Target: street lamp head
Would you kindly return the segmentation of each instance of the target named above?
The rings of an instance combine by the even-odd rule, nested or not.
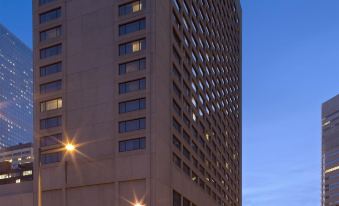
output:
[[[73,144],[69,143],[68,142],[65,146],[66,151],[71,152],[75,150],[75,146]]]
[[[146,206],[142,204],[138,202],[137,202],[133,205],[136,206]]]

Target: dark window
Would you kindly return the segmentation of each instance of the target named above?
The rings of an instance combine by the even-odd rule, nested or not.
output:
[[[180,116],[181,116],[181,109],[179,105],[178,105],[174,99],[173,100],[173,108],[176,113]]]
[[[189,144],[190,144],[190,137],[188,133],[184,131],[183,130],[183,135],[182,136],[185,141]]]
[[[62,156],[61,152],[55,152],[57,153],[53,153],[43,154],[41,156],[41,163],[44,164],[49,164],[56,163],[61,161]]]
[[[62,85],[61,80],[56,80],[58,81],[55,81],[43,84],[40,85],[40,92],[41,94],[57,91],[61,89]]]
[[[190,206],[190,201],[187,199],[183,197],[183,206]]]
[[[45,41],[51,39],[56,38],[61,36],[61,26],[58,26],[53,28],[40,32],[40,41]]]
[[[190,153],[184,146],[183,148],[183,154],[186,158],[190,160]]]
[[[132,72],[144,70],[146,69],[146,59],[139,59],[137,60],[121,64],[119,64],[119,75],[121,75]]]
[[[173,138],[173,145],[176,147],[180,150],[181,150],[181,144],[179,140],[178,141],[178,137],[177,139],[174,135]]]
[[[57,62],[59,63],[56,63],[49,65],[41,67],[40,68],[40,75],[41,77],[46,76],[57,73],[62,71],[62,66],[61,62]]]
[[[143,10],[145,5],[144,4],[144,0],[138,0],[136,1],[135,1],[125,4],[119,6],[119,16],[129,15],[127,14],[129,14],[138,12]]]
[[[55,116],[57,117],[53,117],[40,120],[40,129],[47,129],[61,126],[62,119],[61,116]]]
[[[49,146],[61,144],[62,140],[62,134],[58,133],[60,134],[56,134],[48,136],[41,137],[40,142],[40,146],[44,147],[45,146]]]
[[[173,161],[177,166],[181,168],[181,160],[177,155],[173,153]]]
[[[173,90],[176,95],[180,98],[181,94],[181,91],[177,85],[173,82]]]
[[[145,19],[141,19],[129,23],[123,24],[119,26],[119,36],[124,35],[135,32],[142,30],[144,30],[146,25],[145,26],[146,22]]]
[[[57,1],[58,0],[39,0],[39,4],[40,6],[45,4]]]
[[[145,144],[145,137],[140,138],[134,139],[133,139],[122,141],[119,142],[119,152],[126,152],[130,151],[137,150],[145,149],[146,145]]]
[[[146,123],[145,118],[141,118],[137,119],[131,120],[119,122],[119,132],[122,133],[135,131],[143,129],[147,128],[146,127]]]
[[[179,121],[176,121],[173,117],[173,126],[180,134],[181,130],[181,125],[177,122]]]
[[[119,85],[119,94],[122,94],[131,92],[140,90],[144,90],[146,87],[146,80],[144,77],[143,79],[135,80],[127,82],[121,83]]]
[[[190,176],[190,170],[189,166],[184,163],[183,164],[183,170],[186,175]]]
[[[181,195],[175,191],[173,191],[173,206],[182,206],[181,201]]]
[[[146,105],[145,102],[145,98],[140,98],[142,99],[138,99],[124,102],[119,103],[119,113],[125,113],[140,110],[145,109]]]
[[[40,50],[40,59],[43,59],[55,56],[61,54],[62,49],[62,45],[61,44],[57,44],[59,45],[56,45],[46,48]]]
[[[146,47],[146,41],[145,39],[141,39],[139,40],[138,40],[122,44],[119,45],[119,56],[125,55],[141,51],[145,49]]]
[[[40,13],[39,20],[40,18],[40,23],[44,23],[57,19],[61,16],[61,8],[56,8],[58,9],[54,9],[41,14]]]

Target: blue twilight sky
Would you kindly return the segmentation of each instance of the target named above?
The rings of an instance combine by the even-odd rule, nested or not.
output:
[[[243,159],[243,186],[244,206],[318,206],[320,202],[320,159],[321,117],[320,113],[321,103],[339,93],[339,0],[242,0],[243,14]],[[0,0],[0,22],[8,28],[27,44],[31,47],[31,0]]]

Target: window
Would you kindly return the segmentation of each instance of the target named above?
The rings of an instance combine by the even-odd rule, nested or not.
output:
[[[188,199],[184,198],[183,199],[183,206],[190,206],[190,201]]]
[[[44,13],[40,14],[39,19],[40,19],[40,23],[44,23],[55,20],[61,17],[61,8],[57,8],[52,10],[51,10]]]
[[[26,176],[30,176],[34,173],[33,172],[32,170],[27,170],[22,172],[24,173],[21,175]]]
[[[45,146],[49,146],[61,144],[62,140],[62,134],[60,133],[56,134],[55,134],[47,136],[41,137],[40,142],[40,146],[45,147]]]
[[[180,151],[181,149],[181,144],[179,140],[178,141],[178,137],[177,139],[173,134],[173,142],[172,140],[173,145],[179,149]]]
[[[181,167],[181,160],[177,155],[173,153],[173,161],[180,169]]]
[[[61,160],[62,155],[61,152],[55,152],[57,153],[53,153],[43,154],[41,156],[41,163],[44,164],[50,164],[60,162]]]
[[[145,109],[146,105],[145,98],[140,98],[142,99],[139,99],[128,101],[123,102],[119,103],[119,113],[125,113],[134,111],[141,110]]]
[[[62,49],[62,45],[61,44],[57,44],[59,45],[56,45],[46,48],[40,50],[40,59],[44,59],[55,56],[61,54]]]
[[[61,116],[55,116],[57,117],[53,117],[40,120],[40,129],[47,129],[61,126]]]
[[[181,195],[175,191],[173,191],[173,206],[182,206],[181,203]]]
[[[119,34],[120,36],[129,34],[135,32],[139,31],[144,30],[146,26],[146,22],[145,19],[141,19],[129,23],[123,24],[119,26]]]
[[[188,150],[188,148],[187,150],[184,146],[183,149],[183,154],[189,161],[190,159],[190,152]]]
[[[56,99],[45,101],[40,103],[40,111],[42,112],[54,110],[62,108],[62,98],[58,98]]]
[[[45,41],[51,39],[56,38],[61,36],[61,26],[58,26],[53,28],[40,32],[40,41]]]
[[[40,93],[42,94],[56,91],[60,90],[62,86],[61,81],[62,80],[58,80],[56,81],[55,81],[43,84],[40,85]]]
[[[122,94],[136,91],[140,90],[144,90],[146,87],[146,80],[144,77],[143,79],[135,80],[127,82],[121,83],[119,85],[119,94]]]
[[[181,125],[177,122],[179,121],[176,121],[173,117],[173,126],[180,134],[181,132]]]
[[[184,163],[183,164],[183,170],[186,175],[190,176],[190,170],[189,166]]]
[[[119,75],[122,75],[128,73],[144,70],[146,69],[146,59],[139,59],[137,60],[121,64],[119,64]]]
[[[119,152],[125,152],[137,150],[145,149],[146,145],[145,144],[145,137],[141,137],[143,138],[132,139],[123,141],[119,141]]]
[[[62,66],[61,62],[56,63],[52,64],[46,66],[40,67],[40,76],[42,77],[46,76],[60,72],[61,72],[62,68]]]
[[[119,45],[119,56],[125,55],[141,51],[145,49],[146,47],[146,40],[144,39],[140,39],[142,40],[137,40],[135,41],[122,44]]]
[[[123,133],[135,131],[143,129],[147,128],[146,127],[146,119],[144,118],[140,118],[138,119],[130,120],[119,122],[119,133]]]
[[[178,1],[176,0],[172,0],[173,3],[175,7],[179,12],[180,10],[180,6]]]
[[[39,4],[40,6],[45,4],[57,1],[58,0],[39,0]]]
[[[138,12],[143,10],[144,6],[144,1],[142,0],[137,0],[139,1],[135,1],[125,4],[119,6],[119,16],[124,16],[129,14]]]

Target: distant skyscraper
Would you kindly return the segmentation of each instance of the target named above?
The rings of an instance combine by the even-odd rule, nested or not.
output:
[[[32,51],[10,32],[5,27],[0,24],[0,148],[11,146],[21,143],[31,142],[33,134],[32,130],[33,126],[33,81],[32,58]]]
[[[36,205],[51,206],[94,206],[241,206],[241,14],[240,0],[33,0],[34,56],[34,106],[35,183]],[[63,143],[78,143],[77,151],[65,152]]]
[[[323,104],[322,109],[322,206],[332,206],[339,205],[339,94],[337,96],[328,101]]]

